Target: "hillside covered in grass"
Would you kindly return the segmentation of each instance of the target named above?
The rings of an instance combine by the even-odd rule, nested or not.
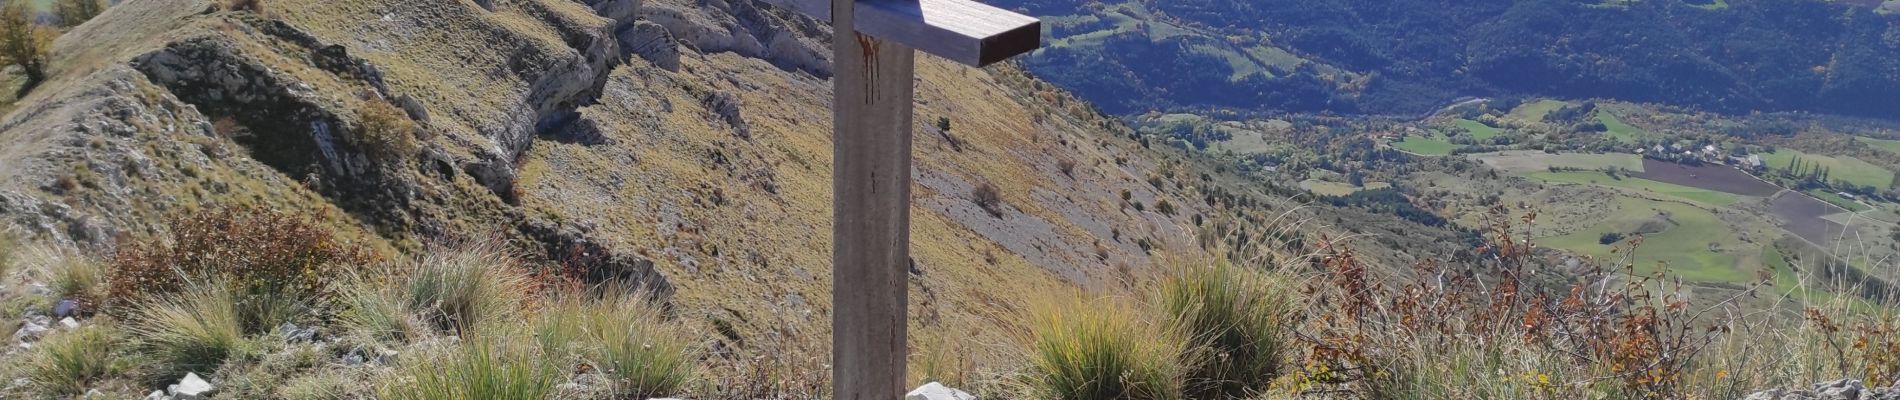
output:
[[[0,122],[0,328],[14,333],[0,357],[0,398],[465,399],[828,398],[830,339],[830,33],[825,25],[755,1],[617,0],[128,0],[73,25],[18,18],[43,50],[32,73]],[[1597,241],[1600,232],[1533,233],[1535,214],[1499,203],[1408,195],[1408,181],[1374,170],[1289,180],[1261,179],[1261,169],[1157,140],[1016,65],[976,69],[919,56],[910,312],[912,384],[937,381],[995,399],[1442,398],[1722,398],[1849,377],[1869,393],[1891,393],[1895,333],[1879,287],[1853,294],[1851,283],[1808,292],[1801,268],[1831,269],[1827,256],[1792,251],[1771,261],[1789,272],[1753,279],[1717,273],[1725,287],[1684,287],[1664,262],[1734,254],[1746,236],[1715,250],[1685,239],[1566,252],[1540,246]],[[1631,196],[1617,224],[1641,225],[1640,208],[1668,207],[1677,238],[1721,231],[1698,203]],[[1519,134],[1475,119],[1447,120],[1432,140],[1498,142]],[[1470,166],[1480,161],[1413,159],[1364,139],[1339,143],[1368,163]],[[1508,164],[1633,165],[1630,160],[1579,156]],[[1297,142],[1258,138],[1246,147],[1277,150]]]

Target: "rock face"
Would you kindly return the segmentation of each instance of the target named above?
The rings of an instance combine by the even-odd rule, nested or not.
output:
[[[622,29],[616,34],[622,49],[633,55],[637,55],[663,69],[674,72],[678,72],[680,65],[679,45],[676,38],[662,25],[648,21],[641,21]]]
[[[696,2],[698,9],[669,4],[654,4],[647,8],[645,18],[663,26],[672,34],[702,53],[731,52],[748,57],[763,59],[784,70],[805,72],[820,78],[828,78],[832,72],[828,46],[822,45],[830,36],[828,32],[809,18],[795,18],[785,14],[789,11],[762,8],[756,0],[707,0]]]
[[[1808,390],[1800,390],[1778,389],[1753,393],[1743,398],[1747,400],[1900,400],[1900,382],[1896,382],[1895,386],[1868,388],[1861,380],[1851,379],[1843,379],[1835,381],[1817,383]]]
[[[583,3],[588,5],[600,16],[618,21],[624,25],[637,19],[643,2],[636,0],[583,0]]]

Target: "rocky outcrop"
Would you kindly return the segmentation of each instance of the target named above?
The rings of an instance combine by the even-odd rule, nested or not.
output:
[[[667,71],[678,72],[680,65],[680,53],[678,41],[665,26],[648,21],[641,21],[621,29],[616,35],[622,49],[632,55],[636,55]]]
[[[595,11],[600,16],[618,21],[621,26],[629,25],[639,17],[643,1],[635,0],[582,0],[582,3],[587,5]]]
[[[645,18],[667,28],[672,34],[702,53],[729,52],[764,60],[786,71],[802,71],[820,78],[827,78],[832,74],[828,43],[830,36],[827,28],[806,17],[793,15],[790,11],[768,7],[755,0],[708,0],[697,2],[697,9],[667,4],[655,4],[647,8]]]
[[[1745,400],[1900,400],[1900,382],[1896,382],[1893,386],[1868,388],[1862,381],[1855,379],[1844,379],[1835,381],[1817,383],[1807,390],[1778,389],[1753,393],[1743,398]]]

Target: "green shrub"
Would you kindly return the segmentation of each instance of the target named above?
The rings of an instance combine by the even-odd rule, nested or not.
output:
[[[617,398],[648,398],[679,394],[692,377],[691,341],[681,331],[667,324],[661,311],[639,293],[615,288],[599,293],[571,293],[558,295],[543,309],[538,337],[548,353],[565,355],[595,367],[614,380],[614,393]]]
[[[502,321],[513,316],[523,303],[531,280],[513,260],[492,243],[456,249],[446,249],[433,251],[419,258],[402,282],[406,308],[417,313],[434,327],[446,331],[465,332],[489,322]]]
[[[1003,214],[1004,201],[1000,192],[993,184],[986,182],[982,182],[975,186],[972,191],[972,200],[983,210],[993,217],[1001,218]]]
[[[534,351],[535,346],[528,346],[508,338],[470,337],[447,349],[429,351],[420,357],[403,361],[392,375],[378,385],[379,398],[393,400],[452,400],[475,399],[500,400],[543,400],[549,398],[557,385],[566,379],[566,371],[544,354]]]
[[[207,374],[215,370],[228,358],[243,351],[246,344],[237,297],[228,285],[214,283],[192,285],[184,292],[157,296],[146,300],[136,306],[129,327],[141,354],[150,358],[151,377],[158,381],[174,379],[189,372]]]
[[[1071,400],[1126,399],[1178,399],[1183,397],[1183,340],[1176,331],[1163,324],[1142,320],[1132,308],[1109,300],[1098,301],[1041,313],[1032,327],[1033,340],[1030,371],[1025,382],[1036,398]]]
[[[60,0],[56,7],[55,12],[62,27],[72,27],[77,26],[91,19],[100,14],[107,8],[107,4],[102,0]]]
[[[39,26],[33,21],[34,13],[29,9],[31,2],[12,2],[0,7],[0,66],[11,65],[19,66],[25,75],[28,87],[35,86],[46,79],[47,55],[54,37],[58,35],[50,29]]]
[[[291,312],[330,297],[334,278],[352,267],[372,263],[376,258],[362,247],[337,239],[332,231],[311,219],[261,208],[217,208],[170,222],[168,235],[124,244],[112,257],[107,278],[108,298],[115,302],[132,303],[151,296],[180,292],[191,280],[220,281],[229,284],[242,312],[243,331],[256,332],[272,330],[284,317],[283,312]]]
[[[25,376],[35,390],[43,394],[62,397],[78,395],[86,391],[102,379],[115,375],[123,368],[114,353],[118,343],[109,329],[98,325],[92,325],[67,332],[56,334],[37,344],[25,365]]]
[[[1266,388],[1270,381],[1284,372],[1282,364],[1289,347],[1292,306],[1287,297],[1293,292],[1258,274],[1223,262],[1216,262],[1211,267],[1190,268],[1168,279],[1162,285],[1160,303],[1177,325],[1182,328],[1191,346],[1189,352],[1199,352],[1201,362],[1188,370],[1187,389],[1195,398],[1236,397],[1256,393]]]
[[[415,135],[416,125],[403,110],[379,99],[366,99],[363,104],[357,111],[360,121],[357,131],[357,144],[371,157],[380,161],[393,161],[403,159],[420,151],[421,147]]]

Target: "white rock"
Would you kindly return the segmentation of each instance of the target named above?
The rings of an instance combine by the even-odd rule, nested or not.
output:
[[[905,400],[977,400],[976,396],[970,394],[957,389],[947,387],[937,382],[930,382],[906,394]]]
[[[207,395],[215,389],[211,384],[194,373],[189,373],[178,383],[169,387],[170,394],[175,398],[181,400],[196,400],[209,398]]]
[[[23,342],[30,342],[41,338],[50,329],[42,324],[30,321],[25,323],[14,333],[13,337],[16,341]]]
[[[144,397],[144,400],[165,400],[167,396],[166,396],[164,391],[158,391],[156,390]]]
[[[80,327],[80,323],[72,317],[66,317],[59,322],[68,329],[76,329]]]

